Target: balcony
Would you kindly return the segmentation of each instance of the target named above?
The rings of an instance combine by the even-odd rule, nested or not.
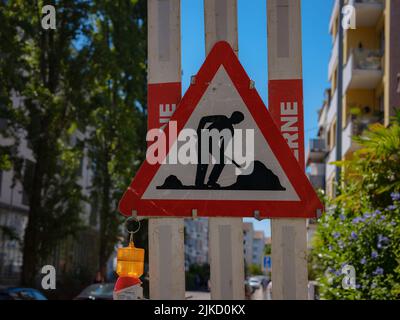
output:
[[[314,176],[323,175],[324,177],[325,173],[325,163],[323,162],[319,163],[311,163],[309,167],[309,173]]]
[[[310,139],[307,151],[307,164],[313,163],[316,162],[322,162],[324,159],[326,155],[327,151],[326,144],[324,139]]]
[[[342,158],[346,155],[355,151],[358,147],[357,143],[353,141],[353,137],[360,135],[364,132],[363,131],[367,129],[369,125],[375,123],[382,122],[382,117],[378,114],[372,114],[367,116],[354,117],[354,116],[350,118],[347,125],[343,131],[342,136]]]
[[[314,188],[315,189],[321,189],[325,190],[325,175],[317,175],[307,174],[309,180]]]
[[[321,128],[325,126],[327,117],[328,107],[329,109],[329,104],[327,104],[331,102],[326,102],[322,107],[319,114],[318,123],[318,127]]]
[[[384,7],[384,0],[350,0],[349,4],[355,6],[356,16],[356,27],[369,27],[374,26],[378,23],[379,19],[383,13]]]
[[[326,165],[326,178],[329,179],[335,172],[336,166],[329,163],[335,162],[336,160],[336,145],[329,153],[327,158]]]
[[[337,93],[338,95],[337,89],[336,89],[331,100],[330,99],[330,104],[328,109],[326,121],[327,124],[330,125],[336,117],[337,113],[337,99],[338,101]]]
[[[383,75],[382,64],[382,53],[380,50],[360,49],[354,49],[351,54],[343,72],[343,86],[344,92],[350,89],[375,89],[382,79]]]
[[[309,167],[310,171],[307,173],[308,178],[315,189],[325,189],[325,169],[326,165],[323,161],[322,163],[311,163]]]
[[[356,147],[355,143],[352,139],[355,132],[354,125],[353,121],[349,121],[349,122],[346,127],[343,131],[342,136],[342,157],[344,157],[347,153],[352,152],[356,149]]]
[[[329,81],[332,77],[332,75],[337,65],[338,61],[338,47],[339,43],[338,40],[339,38],[337,34],[334,43],[333,48],[331,52],[331,56],[328,67],[328,79]]]
[[[336,19],[337,19],[339,12],[339,0],[335,0],[334,3],[333,10],[332,8],[332,13],[330,19],[329,27],[329,31],[331,34],[333,30],[333,26],[334,24]]]

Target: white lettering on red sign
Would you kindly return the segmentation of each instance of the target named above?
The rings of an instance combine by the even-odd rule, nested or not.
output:
[[[160,104],[159,107],[159,122],[161,129],[165,129],[164,128],[169,121],[176,109],[176,104]]]
[[[292,102],[280,102],[281,126],[281,132],[283,136],[287,142],[290,148],[292,149],[297,160],[299,160],[299,136],[298,131],[299,133],[298,120],[298,103],[296,102],[290,103]]]

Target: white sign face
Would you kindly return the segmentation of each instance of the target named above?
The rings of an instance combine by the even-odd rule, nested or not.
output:
[[[264,137],[244,102],[222,64],[185,125],[183,129],[190,129],[194,132],[201,132],[197,130],[227,129],[232,134],[231,139],[221,138],[218,145],[222,151],[231,145],[233,152],[230,161],[223,160],[222,163],[195,163],[183,164],[179,162],[172,164],[168,160],[161,165],[143,195],[141,199],[198,200],[246,200],[265,201],[269,200],[282,201],[299,201],[299,197]],[[171,150],[179,150],[185,139],[182,135],[184,130],[180,133]],[[194,149],[199,151],[196,157],[203,159],[204,149],[199,150],[199,140],[197,136]],[[252,159],[250,164],[238,161],[241,155],[247,159]],[[242,142],[243,148],[236,150],[236,141]],[[211,159],[211,153],[205,156]],[[221,147],[221,143],[227,144]],[[244,167],[248,170],[239,169]]]

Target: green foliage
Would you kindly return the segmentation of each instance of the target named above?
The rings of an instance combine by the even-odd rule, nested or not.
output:
[[[271,255],[272,249],[271,244],[266,244],[264,247],[264,255]]]
[[[326,214],[319,219],[316,235],[313,240],[312,267],[320,286],[321,299],[400,299],[400,196],[399,192],[400,188],[400,125],[399,121],[394,121],[390,127],[386,128],[378,124],[372,126],[360,136],[355,139],[361,148],[349,160],[337,163],[344,167],[345,181],[341,188],[340,196],[326,203],[328,209]],[[342,285],[343,277],[342,270],[347,264],[355,267],[356,289],[344,289]]]
[[[261,266],[257,264],[252,264],[248,266],[248,274],[252,276],[261,275],[263,275],[263,273],[261,269]]]
[[[57,12],[57,30],[45,30],[41,28],[41,13],[42,1],[3,1],[0,10],[0,57],[0,118],[7,119],[7,129],[1,133],[9,139],[10,144],[5,146],[7,154],[1,158],[2,166],[12,167],[15,181],[21,183],[29,199],[29,218],[24,238],[24,262],[22,280],[25,285],[32,285],[38,270],[38,262],[50,255],[56,242],[79,231],[81,207],[83,199],[76,172],[79,167],[79,160],[82,156],[82,145],[71,143],[71,134],[67,130],[85,106],[83,81],[87,63],[83,58],[83,51],[75,50],[74,45],[85,28],[89,6],[87,1],[65,1],[57,1],[57,8],[63,8]],[[32,153],[32,162],[26,161],[19,152],[22,140],[26,140],[28,146]]]
[[[99,213],[100,230],[99,265],[103,268],[118,238],[121,219],[116,210],[118,201],[145,156],[146,106],[147,9],[145,0],[112,1],[104,0],[91,0],[29,1],[2,1],[0,12],[0,119],[7,119],[7,127],[0,132],[11,143],[0,147],[0,170],[14,169],[14,182],[20,182],[29,197],[29,219],[25,234],[24,249],[23,283],[33,285],[38,263],[50,255],[56,243],[78,232],[81,227],[80,217],[83,201],[89,201]],[[84,154],[89,156],[94,178],[90,198],[84,198],[78,181],[80,162]],[[55,4],[57,19],[56,30],[45,30],[41,28],[41,7],[46,4]],[[18,151],[24,139],[32,152],[33,163],[27,162]],[[137,239],[145,243],[146,232],[143,227]],[[82,136],[74,143],[76,135]]]
[[[116,2],[99,0],[94,2],[93,10],[95,14],[92,19],[92,29],[86,34],[89,44],[88,52],[90,64],[88,82],[90,86],[88,98],[89,102],[88,117],[82,120],[80,126],[86,126],[90,128],[87,141],[89,153],[94,174],[92,193],[92,202],[97,203],[100,220],[100,241],[99,264],[102,272],[119,236],[122,218],[116,210],[118,202],[145,156],[146,145],[145,141],[146,129],[146,67],[147,45],[146,0]],[[137,237],[146,235],[146,231],[143,227]]]
[[[391,200],[390,195],[391,191],[395,191],[400,190],[400,122],[393,121],[392,125],[387,128],[379,123],[372,125],[360,136],[353,139],[362,147],[354,153],[352,159],[337,163],[344,168],[346,181],[352,181],[346,187],[346,189],[342,196],[337,199],[341,202],[352,201],[353,208],[360,208],[365,201],[373,203],[376,207],[381,208],[389,204]],[[358,197],[348,197],[349,192]]]
[[[209,264],[203,264],[201,265],[195,264],[191,265],[190,265],[188,272],[186,272],[186,290],[207,290],[208,288],[208,281],[210,278],[210,268]]]
[[[319,283],[321,295],[324,299],[398,299],[400,295],[400,244],[399,240],[400,232],[400,202],[396,200],[393,204],[382,210],[363,210],[364,214],[347,209],[337,207],[324,215],[320,220],[316,238],[315,237],[313,262]],[[346,264],[355,267],[356,277],[356,289],[343,289],[342,284],[343,276],[341,271]]]

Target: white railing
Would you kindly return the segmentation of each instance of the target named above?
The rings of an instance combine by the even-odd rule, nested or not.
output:
[[[325,139],[310,139],[309,142],[309,149],[312,151],[326,151],[326,146]]]
[[[354,122],[350,121],[349,122],[344,130],[343,129],[342,136],[342,157],[344,157],[347,152],[351,149],[353,142],[352,143],[353,131],[353,123]]]
[[[336,147],[334,147],[330,152],[327,159],[326,166],[326,178],[329,178],[335,171],[336,167],[335,165],[331,165],[330,163],[336,161]]]
[[[353,49],[346,65],[343,72],[343,93],[345,93],[353,83],[352,81],[356,72],[359,79],[371,80],[378,81],[382,74],[382,54],[381,50],[369,49],[358,49]],[[360,89],[365,87],[363,81],[358,84],[361,86]]]

